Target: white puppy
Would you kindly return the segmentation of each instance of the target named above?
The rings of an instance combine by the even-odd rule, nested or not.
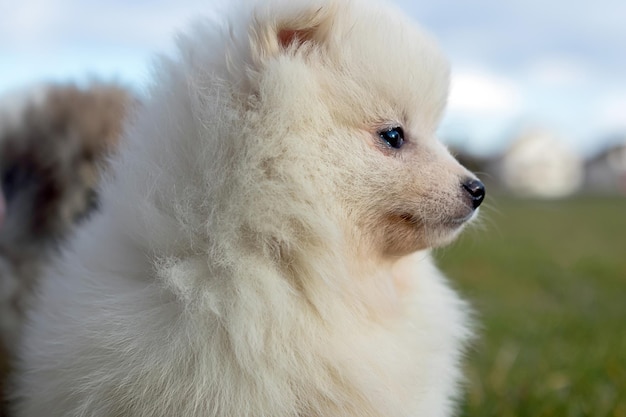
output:
[[[202,21],[180,39],[178,59],[162,59],[150,96],[127,135],[127,141],[102,192],[102,212],[85,226],[47,278],[25,339],[16,392],[17,417],[244,417],[371,417],[445,416],[451,414],[460,379],[459,360],[469,334],[464,306],[434,266],[426,249],[449,242],[474,214],[484,195],[483,185],[453,159],[434,136],[447,96],[448,66],[432,41],[396,11],[360,0],[271,0],[232,11],[225,24]]]

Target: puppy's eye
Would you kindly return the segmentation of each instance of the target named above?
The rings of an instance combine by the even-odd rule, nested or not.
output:
[[[388,146],[392,148],[397,149],[401,148],[405,141],[403,129],[400,127],[396,127],[379,132],[379,136],[383,142],[385,142]]]

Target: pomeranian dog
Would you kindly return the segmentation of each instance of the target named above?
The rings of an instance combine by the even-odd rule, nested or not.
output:
[[[27,308],[43,268],[57,253],[57,249],[81,221],[96,205],[96,189],[108,156],[116,148],[126,114],[136,101],[130,92],[117,85],[95,83],[83,88],[72,85],[47,85],[3,97],[0,107],[0,415],[2,415],[3,384],[11,355],[16,345]]]
[[[432,40],[397,11],[366,0],[273,0],[232,9],[226,21],[201,21],[178,40],[178,57],[162,58],[149,96],[130,127],[102,191],[101,210],[82,227],[61,259],[49,270],[23,342],[15,392],[15,412],[17,417],[271,417],[368,417],[449,416],[459,389],[461,354],[470,335],[466,307],[433,264],[427,249],[449,243],[475,214],[484,197],[484,186],[435,140],[435,131],[446,102],[449,73],[447,64]]]

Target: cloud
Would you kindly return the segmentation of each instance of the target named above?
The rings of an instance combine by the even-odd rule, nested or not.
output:
[[[480,154],[487,154],[502,147],[503,133],[512,126],[524,111],[526,98],[520,86],[515,80],[482,68],[460,68],[453,71],[451,85],[448,110],[439,133],[442,138],[452,145]]]
[[[590,78],[588,69],[581,63],[565,58],[550,57],[541,59],[530,65],[528,77],[530,82],[546,87],[554,87],[558,88],[565,87],[572,87],[579,86],[586,82],[588,82]]]
[[[92,77],[108,80],[115,79],[141,87],[147,77],[154,53],[171,51],[175,32],[188,26],[189,21],[203,15],[210,15],[224,1],[182,0],[175,2],[168,0],[139,0],[133,1],[115,0],[82,2],[73,0],[26,0],[19,2],[0,2],[0,92],[42,82],[80,80]]]
[[[619,93],[615,93],[604,98],[599,107],[599,115],[598,120],[604,130],[626,130],[626,91]]]
[[[181,0],[177,2],[157,0],[150,2],[139,1],[123,2],[118,0],[81,2],[66,0],[25,0],[0,7],[0,50],[9,50],[25,54],[45,51],[51,49],[67,49],[80,44],[98,45],[102,44],[115,45],[126,48],[160,49],[171,41],[172,35],[175,31],[186,26],[187,22],[197,16],[211,14],[220,2],[208,2],[199,0]]]
[[[449,103],[449,109],[451,113],[462,113],[470,115],[490,115],[498,117],[511,117],[519,113],[522,107],[522,95],[519,87],[513,80],[482,70],[459,70],[453,73]]]
[[[434,33],[455,63],[464,65],[480,63],[484,66],[508,70],[527,67],[541,57],[554,57],[565,56],[581,62],[592,61],[599,69],[608,73],[623,74],[626,70],[626,54],[622,53],[626,40],[626,27],[623,20],[626,15],[626,3],[622,0],[583,0],[575,5],[567,0],[512,0],[508,1],[492,0],[469,0],[461,2],[454,0],[440,0],[436,2],[425,0],[398,0],[402,6]]]
[[[25,45],[37,43],[38,44],[45,44],[58,29],[54,24],[62,18],[65,8],[62,0],[29,0],[20,2],[5,2],[4,6],[0,6],[0,46],[4,49],[23,49]]]

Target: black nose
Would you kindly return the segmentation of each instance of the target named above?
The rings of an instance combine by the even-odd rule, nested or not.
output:
[[[476,179],[471,179],[462,184],[462,187],[467,191],[471,198],[473,208],[475,209],[479,207],[484,199],[485,195],[485,188],[484,184],[480,181]]]

